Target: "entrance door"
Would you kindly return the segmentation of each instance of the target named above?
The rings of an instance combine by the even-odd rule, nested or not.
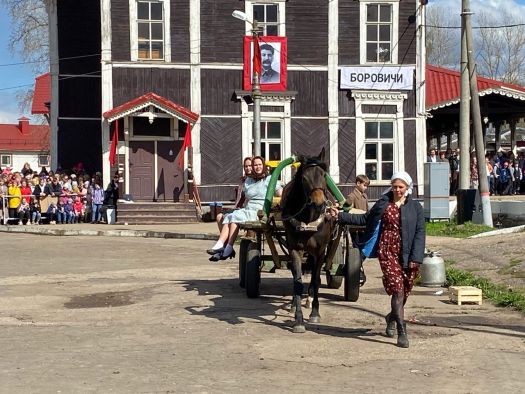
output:
[[[130,192],[134,200],[141,201],[153,201],[155,197],[154,192],[154,141],[129,141],[130,157],[129,156],[130,177]]]
[[[157,170],[158,174],[157,185],[157,200],[162,201],[176,202],[180,201],[184,185],[184,171],[179,167],[178,162],[179,152],[181,151],[182,141],[157,141]]]

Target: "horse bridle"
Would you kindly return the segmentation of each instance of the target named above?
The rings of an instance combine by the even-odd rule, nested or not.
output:
[[[303,172],[301,179],[303,192],[305,197],[307,197],[307,201],[306,201],[298,212],[283,219],[284,220],[289,220],[294,219],[302,213],[306,208],[315,203],[311,199],[311,195],[314,191],[319,190],[323,191],[324,200],[322,205],[321,212],[324,212],[326,209],[329,201],[326,197],[327,193],[327,189],[318,187],[314,188],[308,193],[308,190],[306,190],[303,179],[305,170],[312,167],[322,167],[317,163],[311,163],[304,166],[302,170]],[[322,168],[325,173],[327,171]]]

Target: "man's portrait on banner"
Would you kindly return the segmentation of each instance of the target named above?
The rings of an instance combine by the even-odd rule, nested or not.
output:
[[[287,38],[276,36],[260,36],[259,42],[261,65],[261,72],[259,79],[261,90],[286,90],[286,71],[287,57],[286,53],[287,47]],[[248,90],[252,90],[254,47],[252,37],[246,35],[244,45],[244,89]]]

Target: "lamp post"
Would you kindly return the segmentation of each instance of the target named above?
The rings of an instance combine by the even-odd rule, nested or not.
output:
[[[253,119],[252,130],[254,143],[253,152],[253,156],[261,156],[261,148],[260,109],[262,95],[260,87],[260,77],[259,72],[254,71],[252,62],[252,88],[253,110]],[[237,10],[233,11],[232,16],[243,21],[250,23],[252,27],[252,34],[254,41],[257,37],[260,30],[257,20],[250,21],[248,17],[244,12]]]

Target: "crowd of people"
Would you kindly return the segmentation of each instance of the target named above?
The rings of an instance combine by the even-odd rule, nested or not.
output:
[[[54,172],[43,167],[38,171],[33,170],[27,162],[19,172],[7,167],[0,171],[0,221],[4,224],[33,225],[48,224],[97,223],[104,222],[104,211],[110,206],[114,208],[116,213],[117,201],[119,197],[119,176],[117,173],[105,190],[102,183],[102,175],[98,172],[91,176],[85,172],[81,163],[77,164],[71,171],[58,170]]]
[[[525,152],[520,152],[517,156],[511,151],[506,152],[501,149],[494,153],[487,153],[485,156],[485,173],[489,187],[490,195],[508,195],[525,194]],[[455,195],[459,186],[459,178],[461,161],[460,156],[460,149],[450,150],[438,152],[436,149],[430,149],[426,162],[448,162],[450,170],[449,174],[450,180],[450,195]],[[478,188],[479,184],[479,173],[477,163],[477,159],[475,155],[471,155],[469,161],[470,188]]]

